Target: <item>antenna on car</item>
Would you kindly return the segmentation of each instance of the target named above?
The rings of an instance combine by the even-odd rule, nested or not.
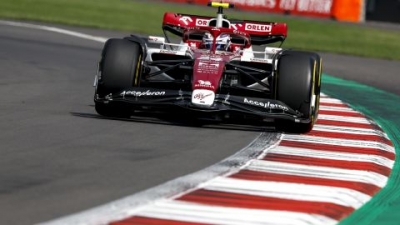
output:
[[[224,19],[223,9],[226,8],[234,8],[234,4],[230,3],[225,3],[221,1],[222,2],[209,2],[208,5],[210,7],[217,7],[218,9],[217,14],[217,18],[216,27],[222,27],[223,17]]]

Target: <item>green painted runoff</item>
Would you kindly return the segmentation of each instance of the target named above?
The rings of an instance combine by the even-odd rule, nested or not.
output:
[[[396,163],[399,154],[400,146],[400,96],[395,95],[384,91],[355,82],[329,76],[324,73],[322,81],[322,92],[332,97],[338,98],[347,103],[373,120],[380,125],[392,141],[396,150]],[[338,224],[342,225],[396,225],[400,224],[399,216],[400,206],[400,165],[395,163],[387,185],[367,203]]]

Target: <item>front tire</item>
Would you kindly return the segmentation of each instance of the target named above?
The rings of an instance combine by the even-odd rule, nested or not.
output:
[[[320,91],[321,67],[321,62],[320,58],[317,54],[313,53],[297,51],[285,51],[281,56],[278,63],[276,82],[276,99],[283,102],[291,108],[302,114],[301,120],[309,122],[296,122],[289,120],[277,120],[276,126],[280,130],[297,133],[303,133],[311,131],[318,115]]]
[[[124,39],[109,39],[105,44],[102,53],[102,57],[100,63],[100,76],[97,85],[95,95],[95,99],[99,98],[103,99],[110,95],[115,95],[129,88],[139,86],[140,80],[143,57],[142,49],[139,43],[134,42]],[[95,108],[98,114],[105,116],[118,117],[122,115],[126,117],[129,110],[123,108],[112,104],[112,102],[107,103],[104,101],[95,101]]]

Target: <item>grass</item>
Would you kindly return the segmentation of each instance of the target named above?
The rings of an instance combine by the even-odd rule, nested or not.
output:
[[[116,30],[129,31],[144,34],[161,34],[161,25],[163,14],[166,11],[215,16],[215,8],[200,7],[187,5],[163,4],[159,2],[132,0],[0,0],[0,18],[38,21]],[[289,17],[267,15],[258,13],[244,13],[232,10],[226,12],[230,18],[237,18],[266,21],[273,21],[286,22],[289,27],[288,38],[283,47],[316,51],[340,53],[360,56],[400,60],[400,30],[387,30],[330,21],[324,21],[304,19]]]

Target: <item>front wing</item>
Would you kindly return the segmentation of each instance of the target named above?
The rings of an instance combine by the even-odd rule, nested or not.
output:
[[[210,107],[203,107],[196,105],[191,102],[192,96],[192,92],[190,91],[146,88],[137,87],[124,90],[117,94],[113,94],[111,93],[103,98],[95,97],[95,102],[105,104],[116,105],[125,104],[127,107],[132,106],[132,108],[143,107],[150,107],[152,106],[160,108],[164,107],[169,108],[174,106],[179,108],[206,113],[233,113],[247,115],[251,115],[263,118],[285,119],[294,121],[300,123],[310,123],[310,118],[302,118],[302,114],[292,109],[283,102],[271,99],[240,96],[225,94],[216,94],[214,104]]]

